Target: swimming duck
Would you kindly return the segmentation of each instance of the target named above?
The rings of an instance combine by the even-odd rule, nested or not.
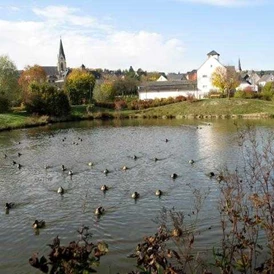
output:
[[[155,157],[154,160],[156,163],[158,160],[158,158]]]
[[[64,165],[61,166],[62,170],[62,171],[66,171],[66,169]]]
[[[165,142],[168,142],[170,140],[166,139],[165,138]]]
[[[135,191],[135,192],[132,193],[131,197],[134,199],[136,199],[140,197],[140,194],[139,193]]]
[[[45,222],[46,221],[42,220],[41,221],[35,220],[32,226],[34,229],[37,229],[45,227]]]
[[[135,154],[133,157],[134,160],[137,160],[137,156]]]
[[[61,187],[59,187],[57,191],[57,193],[62,194],[64,194],[64,189]]]
[[[15,165],[17,164],[16,161],[13,160],[12,162],[14,166]]]
[[[96,208],[95,213],[95,215],[102,215],[104,212],[105,211],[103,207],[99,206],[101,207]]]
[[[190,160],[189,161],[190,164],[194,164],[196,162],[192,159]]]
[[[100,189],[102,190],[100,191],[107,191],[109,189],[108,186],[104,185],[102,185]]]
[[[161,196],[162,195],[162,191],[160,190],[156,190],[155,195],[157,196]]]
[[[109,172],[108,168],[107,170],[106,168],[103,172],[104,174],[108,174]]]
[[[214,177],[215,175],[215,173],[213,172],[209,172],[208,175],[210,178]]]
[[[18,153],[18,157],[20,157],[22,155],[19,151]]]
[[[6,203],[5,205],[5,209],[9,210],[10,209],[14,207],[15,205],[15,203]]]
[[[17,165],[18,170],[19,168],[20,170],[22,166],[19,162]]]
[[[176,173],[172,173],[174,174],[171,174],[171,178],[174,179],[176,179],[178,175]]]
[[[6,159],[8,157],[7,154],[4,154],[4,158]]]
[[[70,169],[68,173],[71,177],[73,175],[73,171],[71,170]]]
[[[93,166],[93,163],[91,162],[88,163],[89,166]]]
[[[123,166],[122,169],[123,171],[124,169],[124,171],[128,169],[128,167],[127,166]]]

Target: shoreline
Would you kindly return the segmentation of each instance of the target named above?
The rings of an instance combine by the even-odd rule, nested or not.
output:
[[[131,114],[119,113],[114,113],[108,112],[89,114],[90,115],[76,116],[72,115],[68,117],[56,118],[58,117],[50,117],[46,116],[34,117],[30,116],[26,118],[26,121],[21,124],[17,125],[8,125],[0,128],[0,132],[14,130],[18,129],[31,128],[50,125],[51,124],[61,123],[82,121],[89,120],[111,120],[118,119],[116,120],[137,119],[179,119],[191,119],[195,120],[212,119],[272,119],[274,118],[273,114],[263,113],[237,114],[194,114],[180,115],[182,114],[174,115],[155,115],[145,114],[145,110],[144,112]],[[42,121],[39,120],[42,119]]]

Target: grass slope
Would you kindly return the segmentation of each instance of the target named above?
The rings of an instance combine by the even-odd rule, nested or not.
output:
[[[203,116],[219,116],[223,115],[230,116],[234,115],[243,116],[256,115],[261,114],[265,114],[265,116],[274,117],[274,102],[270,101],[267,101],[251,99],[211,99],[209,100],[203,100],[195,102],[182,102],[164,106],[144,110],[139,113],[149,116],[175,116],[180,115],[187,116],[191,115],[198,116],[198,115]]]

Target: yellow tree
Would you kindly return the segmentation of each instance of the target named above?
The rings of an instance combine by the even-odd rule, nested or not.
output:
[[[28,98],[29,94],[29,90],[30,84],[35,83],[41,83],[39,84],[46,82],[46,80],[47,76],[45,71],[42,67],[38,65],[33,65],[35,66],[29,66],[25,67],[25,68],[21,74],[19,79],[18,81],[19,85],[21,88],[23,96],[23,101],[25,102]]]
[[[68,76],[65,83],[65,89],[70,99],[71,104],[76,105],[84,103],[90,101],[92,97],[92,93],[95,83],[95,77],[91,73],[86,70],[78,69],[73,69],[71,73]]]
[[[236,88],[239,84],[239,77],[234,67],[217,67],[215,71],[213,73],[211,79],[212,85],[218,88],[219,88],[222,93],[227,95],[228,99],[230,95],[230,92]]]

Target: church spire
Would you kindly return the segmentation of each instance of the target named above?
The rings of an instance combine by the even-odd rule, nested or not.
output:
[[[65,56],[64,50],[63,47],[62,40],[60,37],[60,41],[59,54],[59,58],[61,56],[65,59],[66,59]]]
[[[60,39],[60,44],[59,48],[58,61],[57,68],[60,75],[64,72],[65,72],[67,68],[66,65],[66,60],[63,46],[61,37]]]
[[[241,72],[242,71],[240,58],[239,57],[238,64],[238,71]]]

